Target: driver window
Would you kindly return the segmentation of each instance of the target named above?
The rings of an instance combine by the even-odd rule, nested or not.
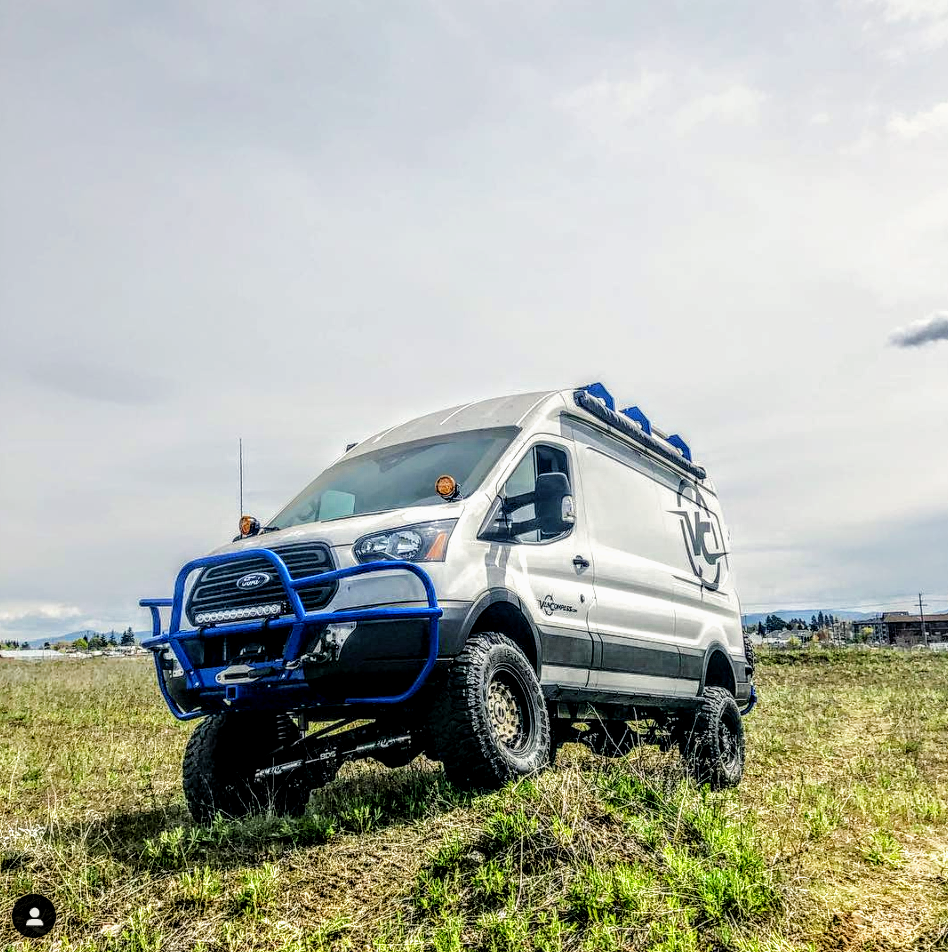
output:
[[[531,492],[535,489],[537,475],[545,473],[563,473],[569,478],[568,460],[566,452],[558,448],[545,445],[539,445],[532,448],[521,461],[507,481],[503,489],[503,497],[508,498]],[[508,513],[509,522],[523,522],[534,519],[535,513],[533,502]],[[512,537],[518,542],[538,542],[556,538],[556,534],[542,534],[536,529]]]

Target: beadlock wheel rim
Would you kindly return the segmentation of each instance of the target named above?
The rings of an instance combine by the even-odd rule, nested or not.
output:
[[[512,751],[517,750],[523,746],[526,733],[526,720],[523,702],[514,686],[503,677],[495,677],[490,682],[487,694],[487,708],[492,728],[498,740],[503,746]]]

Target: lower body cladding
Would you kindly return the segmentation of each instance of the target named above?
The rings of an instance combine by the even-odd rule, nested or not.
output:
[[[550,699],[578,698],[605,703],[632,703],[639,705],[660,700],[663,706],[696,706],[710,672],[710,683],[726,686],[740,702],[750,698],[751,686],[744,657],[736,658],[718,641],[702,649],[635,638],[603,638],[592,632],[591,660],[584,664],[562,654],[551,656],[545,653],[540,677],[544,692]]]

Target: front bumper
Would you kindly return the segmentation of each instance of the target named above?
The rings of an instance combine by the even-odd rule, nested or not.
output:
[[[429,575],[416,564],[403,561],[373,562],[293,580],[281,556],[269,549],[257,548],[204,557],[185,564],[177,575],[173,598],[143,599],[138,603],[152,612],[152,636],[141,644],[153,651],[159,688],[174,717],[185,720],[226,708],[266,708],[287,709],[325,705],[393,705],[409,700],[426,682],[437,660],[440,640],[439,623],[443,613]],[[420,645],[424,663],[407,688],[396,693],[357,697],[330,698],[315,687],[307,675],[305,648],[313,630],[351,622],[398,626],[410,621],[425,623],[427,645]],[[256,620],[207,628],[181,630],[186,581],[195,570],[245,558],[257,555],[270,561],[282,584],[292,615],[276,619]],[[415,575],[424,587],[427,605],[415,607],[382,607],[306,612],[299,595],[300,589],[353,576],[383,571],[404,571]],[[239,683],[227,683],[227,673],[234,670],[233,663],[204,665],[193,661],[193,643],[231,636],[257,633],[262,638],[281,637],[285,629],[286,636],[281,655],[263,660],[248,659],[242,666]],[[170,608],[168,631],[162,632],[161,611]],[[403,671],[391,670],[395,679]]]

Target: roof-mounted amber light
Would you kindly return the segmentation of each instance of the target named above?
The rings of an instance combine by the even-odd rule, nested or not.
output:
[[[451,475],[441,475],[436,482],[436,490],[439,495],[446,500],[452,500],[458,497],[460,492],[460,488],[456,480]]]
[[[259,531],[260,527],[259,521],[255,517],[248,515],[243,515],[239,522],[239,529],[241,537],[247,537],[256,535]]]

